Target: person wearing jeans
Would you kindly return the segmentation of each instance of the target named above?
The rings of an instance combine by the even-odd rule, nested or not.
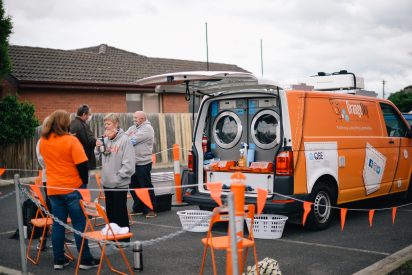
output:
[[[47,183],[47,193],[51,202],[52,214],[62,222],[66,222],[69,215],[74,228],[81,232],[84,232],[85,226],[85,218],[83,212],[79,203],[81,196],[77,190],[84,184],[88,184],[88,170],[87,157],[79,140],[75,137],[69,134],[70,118],[69,113],[63,110],[55,110],[48,118],[42,129],[42,136],[39,143],[39,152],[43,157],[46,169]],[[52,228],[52,240],[54,260],[54,270],[60,270],[69,264],[69,260],[64,256],[64,248],[65,230],[63,226],[54,220]],[[80,269],[88,269],[98,266],[99,262],[92,257],[89,250],[88,245],[86,245],[80,265]],[[78,250],[80,249],[81,239],[76,233],[75,237]]]
[[[80,205],[81,195],[77,190],[68,194],[50,196],[53,211],[53,215],[61,221],[67,221],[69,215],[71,219],[73,228],[83,233],[86,224],[86,220]],[[65,259],[64,252],[64,248],[65,228],[60,224],[55,222],[53,225],[52,239],[53,247],[53,254],[55,259]],[[90,252],[87,239],[85,240],[80,269],[88,269],[91,263],[95,261]],[[81,246],[82,238],[79,234],[75,234],[75,241],[78,252]]]

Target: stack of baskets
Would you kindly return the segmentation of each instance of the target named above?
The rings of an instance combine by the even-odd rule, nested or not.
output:
[[[178,211],[177,214],[179,217],[183,230],[189,231],[192,232],[207,232],[208,230],[211,217],[212,213],[211,211],[195,210],[185,210],[183,211]]]

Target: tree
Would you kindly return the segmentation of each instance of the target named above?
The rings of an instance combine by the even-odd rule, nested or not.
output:
[[[393,93],[387,98],[391,101],[396,105],[401,112],[408,112],[412,110],[412,85],[406,87],[402,90],[398,92]]]
[[[12,32],[12,22],[10,17],[5,15],[5,11],[3,7],[3,2],[4,1],[0,0],[0,80],[4,78],[5,75],[9,73],[11,68],[10,61],[8,53],[8,38],[9,36]]]
[[[0,101],[0,125],[2,125],[2,128],[0,132],[0,146],[5,146],[11,144],[18,143],[25,138],[30,138],[34,136],[36,127],[39,125],[39,121],[37,119],[34,115],[35,111],[34,105],[30,103],[26,102],[19,102],[16,96],[7,96]]]

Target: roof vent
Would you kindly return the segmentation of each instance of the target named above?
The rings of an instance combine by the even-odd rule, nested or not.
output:
[[[99,47],[98,55],[99,54],[105,54],[107,50],[107,44],[101,44]]]

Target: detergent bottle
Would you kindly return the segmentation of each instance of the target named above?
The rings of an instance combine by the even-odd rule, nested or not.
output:
[[[242,148],[240,150],[240,157],[238,162],[238,166],[241,167],[247,167],[247,144],[242,142],[241,144]]]
[[[238,167],[245,167],[246,165],[246,160],[244,150],[243,148],[239,150],[240,152],[240,157],[238,161]]]

